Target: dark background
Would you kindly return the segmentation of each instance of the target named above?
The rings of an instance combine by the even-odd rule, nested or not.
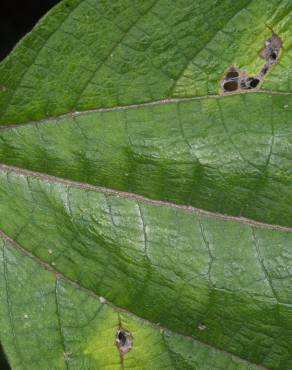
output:
[[[1,345],[0,343],[0,369],[3,370],[11,370],[11,369],[7,361]]]
[[[51,8],[61,0],[0,0],[0,61],[10,52],[15,45],[25,34],[29,32],[41,17]]]
[[[39,19],[51,8],[61,0],[0,0],[0,61],[5,58],[20,39],[27,33],[32,30],[32,29]],[[0,370],[11,370],[11,369],[7,361],[0,342]]]

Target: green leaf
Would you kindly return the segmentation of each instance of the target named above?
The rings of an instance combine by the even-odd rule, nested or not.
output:
[[[225,369],[230,368],[238,370],[254,369],[258,368],[231,356],[193,340],[163,329],[142,320],[111,305],[99,302],[98,297],[54,273],[45,269],[49,268],[38,260],[32,259],[17,245],[2,237],[0,241],[1,249],[1,333],[14,369],[101,369],[105,368],[116,369],[121,369],[121,359],[115,344],[116,331],[120,327],[127,328],[133,335],[133,350],[128,353],[126,359],[122,364],[124,368],[139,369],[169,369],[173,368],[186,369],[202,368],[209,369]],[[8,302],[5,306],[2,301]]]
[[[276,370],[291,369],[292,316],[291,265],[292,222],[291,121],[292,101],[289,80],[292,68],[290,17],[292,9],[291,1],[206,0],[154,1],[116,0],[112,2],[92,0],[64,0],[49,13],[0,65],[0,339],[12,369],[88,369],[179,369],[221,370],[258,369],[260,365]],[[261,78],[259,86],[252,90],[223,93],[221,84],[230,67],[236,67],[239,73]],[[269,64],[268,74],[260,73],[266,62],[259,54],[274,31],[282,44],[275,62]]]

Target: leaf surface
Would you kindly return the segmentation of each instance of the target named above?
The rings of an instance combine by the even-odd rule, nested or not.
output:
[[[292,297],[291,290],[291,177],[291,118],[292,100],[289,81],[292,36],[289,27],[291,1],[189,1],[128,1],[64,0],[45,17],[0,66],[0,244],[1,248],[0,281],[0,338],[13,369],[213,369],[257,369],[259,365],[281,370],[291,368]],[[264,63],[259,53],[273,32],[277,32],[283,44],[279,58],[256,90],[223,95],[220,82],[231,65],[250,75],[258,74]],[[121,353],[115,340],[119,328],[130,333],[134,344],[129,352]]]
[[[224,353],[193,340],[162,329],[105,303],[100,303],[97,297],[51,272],[48,271],[13,244],[2,236],[0,240],[1,250],[1,302],[0,309],[3,340],[8,350],[8,354],[14,369],[122,369],[218,369],[255,370],[259,367],[250,365],[235,357]],[[115,343],[116,329],[121,326],[133,333],[135,350],[130,351],[125,359],[122,363]],[[9,317],[9,320],[3,320],[3,317]],[[2,301],[8,301],[5,306]]]

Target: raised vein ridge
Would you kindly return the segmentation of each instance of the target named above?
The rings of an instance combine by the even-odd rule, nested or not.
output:
[[[170,334],[178,334],[175,332],[159,324],[154,323],[139,316],[123,308],[117,306],[101,297],[95,292],[82,286],[76,282],[67,277],[62,273],[53,268],[52,266],[41,259],[37,257],[28,251],[18,243],[10,237],[0,229],[0,237],[12,245],[20,252],[27,257],[31,258],[38,264],[42,266],[43,268],[56,276],[56,279],[62,279],[76,288],[86,293],[95,299],[102,299],[103,303],[108,305],[115,310],[119,312],[122,312],[147,324],[158,330],[161,330],[169,333]],[[220,352],[222,352],[229,356],[239,359],[247,363],[257,367],[262,370],[269,370],[260,365],[249,362],[242,358],[231,353],[212,346],[204,342],[185,335],[179,334],[180,336],[181,336],[188,340],[200,342],[202,344],[207,347],[215,349]]]
[[[226,221],[231,221],[238,222],[245,225],[249,225],[258,228],[263,228],[292,233],[292,227],[285,226],[260,222],[243,217],[239,217],[215,212],[208,211],[187,205],[177,204],[165,201],[153,199],[137,194],[93,185],[62,178],[32,171],[25,169],[3,164],[0,164],[0,171],[7,173],[11,172],[20,175],[34,177],[34,178],[47,181],[51,183],[58,183],[82,189],[84,189],[115,196],[157,206],[162,206],[196,214],[211,217],[221,218]]]
[[[56,116],[51,116],[41,119],[38,121],[30,121],[18,123],[4,124],[0,124],[0,130],[4,130],[16,128],[21,127],[28,125],[33,125],[49,123],[51,121],[60,120],[68,118],[76,117],[94,113],[102,113],[135,109],[140,109],[144,108],[170,104],[176,104],[180,102],[184,102],[200,100],[218,99],[222,99],[228,96],[240,95],[251,94],[261,94],[281,96],[291,96],[292,93],[288,92],[283,92],[264,90],[255,90],[251,91],[247,90],[248,91],[239,91],[231,92],[227,94],[215,95],[197,96],[182,98],[170,98],[143,103],[137,104],[116,106],[107,108],[99,108],[87,110],[70,112]]]

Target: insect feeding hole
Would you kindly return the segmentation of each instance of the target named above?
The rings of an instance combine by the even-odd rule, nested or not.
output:
[[[128,332],[120,328],[117,332],[116,335],[116,344],[122,356],[128,352],[132,349],[133,344],[133,340],[132,335]]]
[[[245,73],[236,69],[235,67],[231,67],[222,80],[221,84],[223,91],[227,93],[232,92],[239,90],[250,90],[258,88],[260,83],[273,65],[278,61],[280,53],[282,46],[282,41],[277,35],[273,33],[272,37],[265,42],[265,47],[258,53],[265,61],[264,65],[257,76],[249,76]]]

